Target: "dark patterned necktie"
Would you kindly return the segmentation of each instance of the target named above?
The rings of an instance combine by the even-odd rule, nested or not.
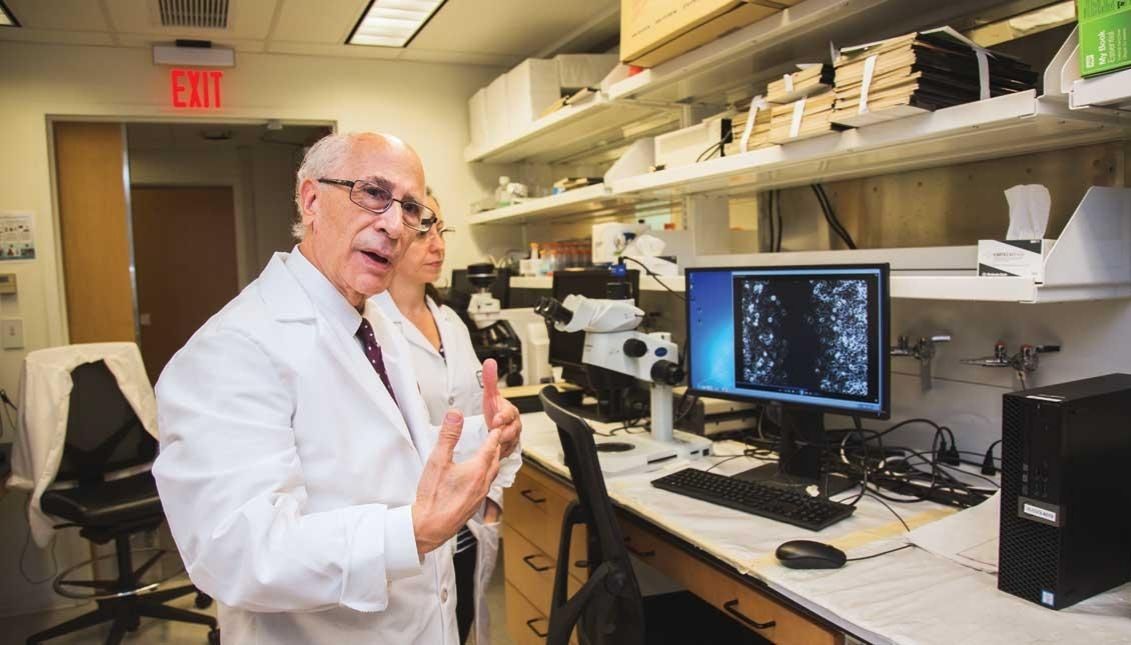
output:
[[[382,355],[382,350],[376,339],[372,326],[367,319],[363,318],[357,331],[356,335],[362,343],[364,353],[373,367],[395,403],[396,397],[388,377]]]

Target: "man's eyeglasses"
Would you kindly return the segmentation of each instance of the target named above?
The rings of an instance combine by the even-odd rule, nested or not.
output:
[[[351,202],[364,209],[375,214],[384,214],[395,202],[401,204],[402,220],[406,226],[420,233],[425,233],[435,224],[438,218],[437,214],[428,207],[414,201],[396,199],[388,190],[377,184],[364,180],[349,180],[325,178],[319,178],[317,182],[325,184],[344,186],[350,189],[349,197]]]

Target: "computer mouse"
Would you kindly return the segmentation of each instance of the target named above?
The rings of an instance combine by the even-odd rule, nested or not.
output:
[[[834,569],[842,567],[846,562],[846,556],[844,552],[828,544],[807,540],[793,540],[781,544],[776,550],[776,556],[784,567],[799,569]]]

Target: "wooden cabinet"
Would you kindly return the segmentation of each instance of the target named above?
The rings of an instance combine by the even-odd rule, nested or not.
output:
[[[679,583],[693,593],[768,640],[779,643],[810,645],[839,645],[844,643],[842,635],[811,622],[805,617],[738,579],[728,575],[655,534],[652,529],[622,517],[619,522],[629,550],[635,556]]]
[[[506,490],[503,532],[507,630],[517,645],[544,643],[548,620],[563,515],[567,506],[575,497],[573,489],[553,478],[537,466],[527,464],[520,470],[512,487]],[[815,623],[735,575],[730,575],[693,555],[625,513],[618,512],[618,519],[630,553],[678,582],[690,591],[768,640],[780,643],[808,645],[843,645],[843,635]],[[587,577],[587,569],[576,566],[586,555],[584,527],[575,527],[571,543],[569,592],[574,594]]]

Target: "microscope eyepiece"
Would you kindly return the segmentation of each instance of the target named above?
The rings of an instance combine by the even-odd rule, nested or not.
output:
[[[551,323],[567,324],[572,320],[573,312],[568,309],[560,302],[553,298],[547,297],[541,297],[534,307],[534,313],[538,314]]]

